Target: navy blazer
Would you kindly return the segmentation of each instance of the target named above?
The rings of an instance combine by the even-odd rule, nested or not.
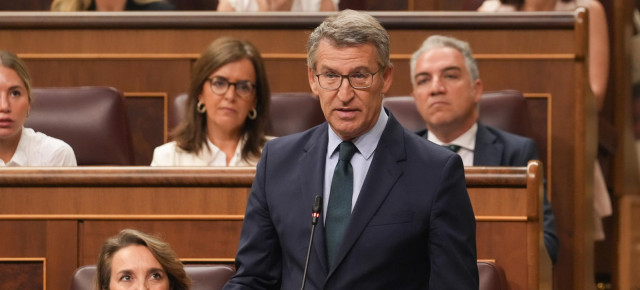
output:
[[[532,139],[509,133],[499,129],[486,126],[478,122],[473,164],[475,166],[527,166],[529,160],[539,160],[539,156],[536,144]],[[544,238],[545,246],[552,261],[555,263],[559,245],[555,223],[555,218],[545,190],[544,193],[543,216],[544,226]],[[416,133],[426,139],[427,137],[427,130],[423,130]]]
[[[335,267],[329,270],[326,258],[324,227],[321,218],[316,228],[305,289],[478,289],[478,280],[474,215],[466,188],[463,165],[459,156],[406,130],[391,115],[377,147],[340,247]],[[300,289],[311,227],[311,210],[315,195],[323,195],[324,174],[328,140],[328,126],[326,122],[304,132],[274,139],[265,144],[249,197],[236,258],[237,273],[223,289]]]

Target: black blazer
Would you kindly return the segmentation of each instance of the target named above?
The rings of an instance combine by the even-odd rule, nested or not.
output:
[[[499,129],[486,126],[478,122],[478,129],[476,135],[476,140],[473,164],[475,166],[527,166],[528,160],[538,160],[539,156],[536,144],[532,139],[509,133]],[[559,244],[555,223],[555,218],[545,190],[543,209],[544,215],[543,219],[544,223],[544,238],[545,246],[553,263],[556,261]],[[427,139],[427,130],[421,130],[417,134]]]
[[[404,129],[391,115],[375,152],[340,248],[335,268],[329,269],[326,257],[324,227],[321,218],[316,229],[305,289],[478,289],[478,279],[475,234],[475,219],[466,188],[463,166],[459,156]],[[223,289],[300,289],[311,225],[311,209],[314,197],[323,193],[325,159],[327,154],[328,126],[326,122],[304,132],[274,139],[264,147],[248,202],[236,260],[237,273]]]

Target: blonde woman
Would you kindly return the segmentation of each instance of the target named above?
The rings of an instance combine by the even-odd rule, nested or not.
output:
[[[9,166],[76,166],[77,162],[72,148],[63,141],[25,127],[24,124],[30,112],[32,99],[31,94],[31,79],[22,60],[12,53],[0,50],[0,167]]]

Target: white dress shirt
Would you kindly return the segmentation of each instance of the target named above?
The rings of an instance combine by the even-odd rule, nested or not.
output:
[[[356,203],[369,168],[371,164],[374,153],[388,120],[386,112],[382,109],[376,123],[372,129],[352,141],[358,150],[353,156],[350,162],[353,169],[353,182],[352,211]],[[338,162],[339,156],[338,146],[344,141],[332,130],[331,126],[328,126],[328,144],[325,168],[323,208],[327,208],[330,196],[330,190],[335,168]],[[326,210],[323,210],[324,219],[326,217]]]
[[[0,166],[4,167],[35,166],[78,166],[73,149],[68,144],[63,141],[46,135],[40,132],[36,132],[32,129],[23,127],[18,145],[14,154],[9,162],[5,162],[0,159]]]
[[[474,155],[476,136],[478,126],[476,122],[470,129],[460,136],[451,142],[446,144],[441,141],[430,131],[428,131],[428,140],[436,144],[441,145],[456,145],[460,146],[460,150],[457,152],[460,156],[463,162],[464,166],[473,166]]]

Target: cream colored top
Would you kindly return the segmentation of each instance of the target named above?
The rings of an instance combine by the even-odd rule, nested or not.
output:
[[[251,166],[255,167],[257,165],[258,159],[248,160],[243,160],[241,157],[241,152],[245,142],[244,138],[238,142],[235,152],[228,165],[226,163],[227,155],[216,146],[207,138],[207,144],[210,149],[208,151],[205,145],[197,154],[187,152],[177,146],[175,141],[170,142],[157,147],[154,150],[151,166],[237,166]]]
[[[516,7],[513,5],[506,5],[502,4],[499,0],[485,0],[482,4],[478,9],[478,11],[483,12],[505,12],[516,11]],[[557,1],[554,11],[572,11],[579,7],[585,7],[587,0],[575,0],[577,1],[567,2]]]

